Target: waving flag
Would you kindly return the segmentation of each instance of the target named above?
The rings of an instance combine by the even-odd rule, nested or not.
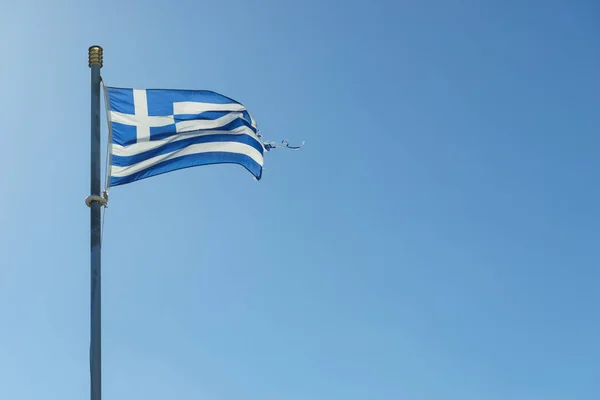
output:
[[[226,163],[242,165],[257,179],[261,179],[265,146],[257,134],[257,127],[253,118],[243,105],[225,96],[211,91],[194,90],[140,89],[106,87],[105,92],[108,102],[109,121],[111,136],[111,147],[110,186],[122,185],[175,170],[195,166]]]

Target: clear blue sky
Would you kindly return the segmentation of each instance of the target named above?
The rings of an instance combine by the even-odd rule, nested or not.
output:
[[[89,397],[89,212],[83,203],[89,189],[89,73],[86,48],[97,43],[105,48],[104,80],[115,87],[213,89],[247,105],[267,139],[308,142],[302,152],[268,152],[262,181],[257,182],[240,166],[195,167],[113,189],[107,214],[103,255],[103,363],[105,400],[307,400],[567,400],[600,398],[600,94],[600,5],[594,1],[318,1],[39,1],[10,2],[0,15],[2,141],[0,207],[0,399],[84,399]]]

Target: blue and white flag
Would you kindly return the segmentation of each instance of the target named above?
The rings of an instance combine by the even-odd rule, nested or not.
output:
[[[256,122],[243,105],[225,96],[211,91],[194,90],[139,89],[106,87],[105,91],[108,101],[110,144],[110,186],[122,185],[175,170],[196,166],[225,163],[237,164],[246,168],[257,180],[261,179],[264,153],[267,149],[258,135]]]

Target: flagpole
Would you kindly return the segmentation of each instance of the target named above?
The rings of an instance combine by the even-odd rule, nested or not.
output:
[[[100,118],[100,97],[101,83],[100,70],[103,64],[103,49],[99,46],[93,46],[88,49],[88,60],[91,71],[91,156],[90,195],[85,203],[90,207],[91,249],[91,284],[90,337],[90,384],[91,400],[101,400],[101,209],[102,205],[101,189]]]

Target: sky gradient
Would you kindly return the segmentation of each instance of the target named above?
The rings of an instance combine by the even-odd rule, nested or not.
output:
[[[300,152],[280,150],[267,153],[261,182],[236,165],[192,168],[113,188],[106,216],[103,251],[103,387],[105,400],[365,400],[571,400],[600,398],[600,187],[600,47],[600,3],[593,1],[293,1],[49,1],[23,1],[6,4],[0,16],[3,135],[0,195],[0,399],[75,399],[89,398],[89,211],[83,202],[89,191],[89,45],[105,47],[103,78],[112,87],[211,89],[242,102],[253,114],[265,139],[307,143]],[[102,117],[103,146],[106,142],[106,123]]]

